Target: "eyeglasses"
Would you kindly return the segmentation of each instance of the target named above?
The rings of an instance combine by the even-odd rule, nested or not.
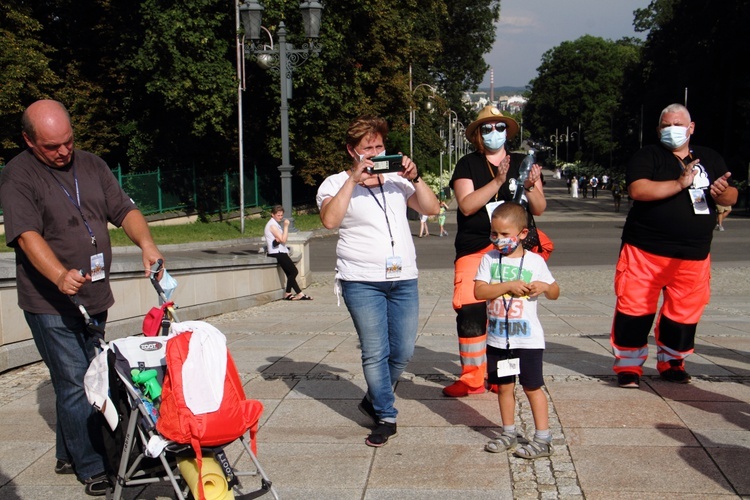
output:
[[[493,128],[499,132],[504,132],[507,127],[505,123],[499,123],[493,124],[489,123],[485,123],[480,126],[480,131],[482,135],[490,134],[493,130]]]

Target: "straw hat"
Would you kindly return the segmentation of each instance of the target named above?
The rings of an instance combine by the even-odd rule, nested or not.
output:
[[[506,124],[507,128],[507,139],[511,139],[519,132],[519,125],[514,119],[504,116],[496,106],[488,105],[483,108],[478,114],[478,118],[467,126],[465,133],[467,139],[471,141],[474,133],[479,126],[485,123],[491,123],[502,122]]]

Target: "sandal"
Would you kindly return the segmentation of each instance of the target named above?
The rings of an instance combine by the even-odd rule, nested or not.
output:
[[[102,473],[84,481],[86,495],[93,496],[102,496],[106,495],[108,490],[112,486],[106,473]]]
[[[519,447],[514,452],[514,456],[525,459],[533,459],[552,456],[553,452],[553,448],[551,442],[535,439]]]
[[[295,300],[293,301],[302,300],[313,300],[312,297],[311,297],[304,294],[296,296],[295,296],[289,300]]]
[[[284,296],[283,300],[294,300],[294,294],[290,294]]]
[[[380,421],[372,433],[366,438],[365,442],[368,446],[375,447],[382,447],[388,442],[389,438],[397,436],[397,424],[383,421]]]
[[[492,453],[498,453],[506,451],[518,445],[517,437],[512,435],[506,434],[502,434],[498,437],[490,440],[484,447],[485,451]]]

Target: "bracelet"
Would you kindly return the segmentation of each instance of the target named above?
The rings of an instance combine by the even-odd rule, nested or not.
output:
[[[417,170],[417,175],[410,181],[414,184],[416,184],[420,182],[420,175],[418,171]]]

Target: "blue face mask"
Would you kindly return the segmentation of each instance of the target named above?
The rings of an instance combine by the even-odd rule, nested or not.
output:
[[[494,151],[498,150],[503,147],[506,141],[507,131],[499,132],[493,129],[489,134],[483,134],[482,137],[484,145],[490,150]]]
[[[676,126],[669,126],[662,129],[660,133],[660,141],[664,146],[673,151],[678,149],[688,141],[688,127]]]

